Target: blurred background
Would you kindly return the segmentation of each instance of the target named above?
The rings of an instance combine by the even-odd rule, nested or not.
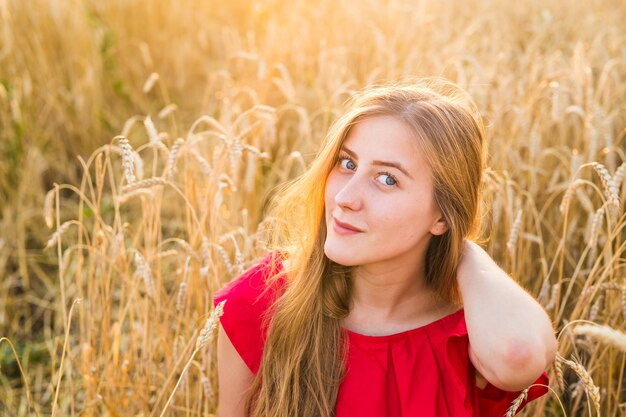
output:
[[[371,84],[423,76],[441,76],[457,82],[473,96],[486,121],[489,153],[484,189],[483,245],[500,265],[541,302],[552,317],[559,336],[559,358],[549,370],[551,392],[523,409],[523,416],[626,416],[626,252],[624,215],[626,143],[626,3],[617,0],[500,2],[495,0],[440,1],[378,0],[217,1],[213,0],[0,0],[0,338],[0,416],[204,416],[214,414],[218,403],[213,340],[196,343],[211,311],[212,292],[250,266],[266,249],[266,232],[274,220],[264,215],[275,187],[298,175],[309,164],[327,130],[353,92]]]

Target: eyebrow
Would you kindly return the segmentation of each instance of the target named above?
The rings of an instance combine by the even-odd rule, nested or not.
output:
[[[371,165],[382,166],[386,166],[396,168],[404,174],[411,179],[414,179],[405,168],[403,168],[400,164],[396,162],[386,161],[374,160]],[[344,145],[341,149],[347,153],[354,158],[358,160],[358,157],[355,152],[351,150]]]

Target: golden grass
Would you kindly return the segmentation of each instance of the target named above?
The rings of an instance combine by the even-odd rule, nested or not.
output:
[[[0,334],[15,344],[15,356],[0,343],[0,411],[19,416],[33,415],[211,415],[218,405],[213,341],[197,349],[198,337],[209,316],[212,293],[265,252],[265,231],[277,220],[265,217],[265,206],[275,187],[300,173],[310,161],[322,137],[352,92],[374,82],[438,74],[458,82],[474,97],[487,122],[489,170],[484,174],[484,245],[494,258],[545,305],[559,333],[559,357],[550,373],[554,392],[532,403],[520,413],[525,416],[618,416],[626,414],[626,356],[622,348],[626,316],[626,217],[624,213],[626,156],[626,34],[623,30],[626,6],[618,0],[497,2],[493,0],[445,1],[293,1],[179,1],[7,0],[0,3],[0,269]]]

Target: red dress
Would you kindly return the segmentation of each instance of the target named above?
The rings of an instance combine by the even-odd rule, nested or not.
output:
[[[335,412],[336,417],[500,417],[504,415],[512,402],[521,392],[506,392],[488,383],[484,389],[477,388],[474,369],[468,355],[469,341],[462,309],[421,327],[395,334],[384,336],[367,336],[346,330],[349,340],[346,375],[339,388]],[[260,366],[267,330],[261,319],[274,298],[280,293],[268,288],[265,282],[270,258],[270,254],[260,262],[229,283],[214,296],[214,305],[225,299],[224,313],[220,320],[222,326],[238,353],[251,371],[256,374]],[[519,408],[518,412],[529,402],[547,393],[547,387],[533,386],[529,391],[526,399]],[[548,385],[549,381],[545,370],[534,384]]]

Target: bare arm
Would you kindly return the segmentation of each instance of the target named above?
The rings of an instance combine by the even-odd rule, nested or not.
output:
[[[463,256],[458,269],[457,277],[463,302],[470,345],[469,355],[473,365],[484,378],[495,386],[506,391],[519,391],[531,385],[555,358],[557,344],[551,320],[541,305],[529,294],[504,272],[497,265],[486,252],[475,243],[466,241]]]
[[[218,373],[219,395],[219,404],[217,413],[217,417],[244,417],[246,396],[254,378],[254,375],[247,366],[234,347],[222,327],[219,327],[217,350]]]

